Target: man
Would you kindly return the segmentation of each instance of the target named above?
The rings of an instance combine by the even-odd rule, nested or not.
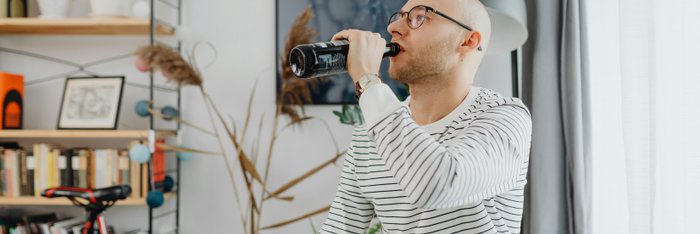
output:
[[[523,190],[525,186],[531,137],[531,118],[528,110],[519,99],[503,97],[493,91],[472,86],[473,78],[488,46],[491,22],[485,8],[478,0],[408,0],[399,13],[392,15],[387,29],[392,36],[392,41],[400,44],[401,52],[391,59],[389,74],[395,79],[409,84],[410,97],[402,104],[387,85],[381,83],[378,73],[386,41],[375,33],[346,29],[334,35],[333,40],[346,39],[350,41],[347,70],[358,88],[359,102],[367,124],[356,128],[343,167],[337,194],[321,232],[326,233],[365,233],[373,218],[377,217],[384,233],[519,233],[523,206]]]

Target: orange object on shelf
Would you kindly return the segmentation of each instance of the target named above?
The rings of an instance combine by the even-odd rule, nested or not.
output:
[[[156,146],[155,151],[152,156],[152,161],[153,179],[154,183],[164,182],[166,174],[165,171],[165,152],[162,148],[157,145],[161,144],[165,144],[165,139],[157,139],[156,142]]]
[[[22,129],[23,109],[24,83],[24,79],[22,75],[3,72],[0,72],[0,129]]]

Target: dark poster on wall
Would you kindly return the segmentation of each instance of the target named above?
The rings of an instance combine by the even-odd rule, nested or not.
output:
[[[279,95],[281,84],[280,74],[281,70],[280,58],[289,55],[284,54],[285,39],[296,17],[306,9],[310,5],[314,15],[308,25],[319,33],[313,42],[328,41],[336,32],[350,28],[365,30],[380,33],[388,41],[392,40],[386,29],[387,23],[391,14],[397,11],[405,4],[406,0],[276,0],[276,42],[277,94]],[[316,92],[313,92],[313,100],[311,104],[356,104],[354,84],[346,72],[342,74],[333,76],[317,84]],[[397,96],[404,97],[409,95],[405,85],[389,78],[388,71],[389,59],[384,59],[380,72],[383,82],[389,85]]]

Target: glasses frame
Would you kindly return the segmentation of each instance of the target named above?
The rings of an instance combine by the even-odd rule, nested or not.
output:
[[[412,8],[408,11],[404,12],[400,11],[393,13],[390,17],[387,25],[388,25],[399,20],[405,16],[409,15],[414,10],[420,7],[425,8],[426,16],[428,12],[432,12],[452,22],[457,24],[463,28],[468,30],[472,32],[474,31],[472,27],[466,25],[447,15],[429,6],[423,5],[417,5]],[[404,17],[406,18],[406,22],[409,28],[413,29],[417,29],[421,27],[426,20],[421,21],[419,25],[414,28],[411,24],[411,19],[408,17]],[[400,15],[400,17],[392,21],[395,16]],[[480,45],[477,50],[482,51],[482,47]]]

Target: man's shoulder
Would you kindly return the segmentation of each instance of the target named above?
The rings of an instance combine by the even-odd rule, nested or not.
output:
[[[528,113],[529,115],[529,110],[525,104],[523,103],[521,99],[514,97],[508,97],[501,94],[491,89],[483,88],[478,88],[474,101],[468,108],[467,112],[472,113],[482,113],[494,108],[498,108],[508,106],[512,107],[516,107]]]

